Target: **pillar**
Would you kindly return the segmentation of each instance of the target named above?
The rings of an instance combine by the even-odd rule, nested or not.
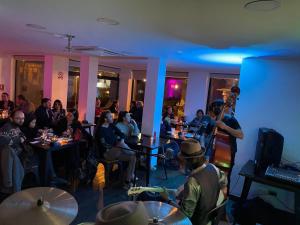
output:
[[[130,107],[131,98],[132,88],[132,71],[128,69],[121,69],[120,75],[119,86],[119,105],[120,111],[129,111]]]
[[[61,100],[64,109],[67,105],[68,80],[69,64],[69,59],[66,57],[62,56],[46,55],[45,58],[44,72],[43,97],[52,99],[52,103],[57,99]]]
[[[79,119],[82,120],[87,120],[87,121],[92,123],[94,122],[95,114],[95,103],[96,99],[97,89],[96,84],[97,86],[98,64],[98,59],[97,57],[85,56],[81,56],[80,61],[80,71],[79,94],[78,105],[79,115]]]

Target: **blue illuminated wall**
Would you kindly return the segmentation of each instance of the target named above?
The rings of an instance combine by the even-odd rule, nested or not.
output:
[[[236,158],[236,162],[232,176],[233,194],[240,195],[243,179],[239,179],[238,185],[234,186],[238,178],[238,173],[245,162],[249,159],[254,159],[257,137],[258,127],[264,127],[273,128],[283,135],[285,139],[284,143],[283,158],[295,162],[300,162],[300,144],[299,140],[300,134],[300,61],[282,60],[250,59],[245,59],[241,67],[240,80],[241,95],[237,105],[237,117],[243,129],[245,136],[244,140],[238,142],[238,152]],[[294,199],[292,194],[280,190],[276,190],[279,198],[291,208],[293,208]],[[270,189],[270,187],[254,185],[255,188],[252,188],[252,194],[254,195],[263,189]],[[274,200],[277,207],[284,208],[283,205]]]

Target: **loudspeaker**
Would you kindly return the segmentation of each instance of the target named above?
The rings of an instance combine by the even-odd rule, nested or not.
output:
[[[256,165],[256,173],[264,173],[266,169],[269,165],[274,165],[272,166],[278,167],[280,163],[282,154],[284,140],[283,136],[276,131],[272,129],[266,128],[259,128],[258,134],[258,138],[256,148],[256,153],[255,157]]]

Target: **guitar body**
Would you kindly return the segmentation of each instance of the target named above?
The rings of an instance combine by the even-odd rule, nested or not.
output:
[[[231,152],[230,139],[229,135],[223,132],[219,131],[216,134],[212,158],[212,163],[216,165],[216,166],[226,170],[227,169],[229,169],[231,165]]]

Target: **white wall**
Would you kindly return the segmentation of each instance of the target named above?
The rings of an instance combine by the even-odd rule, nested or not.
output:
[[[232,176],[232,194],[239,195],[243,184],[242,179],[235,185],[238,177],[238,173],[245,162],[249,159],[254,159],[257,137],[258,127],[264,127],[273,128],[284,136],[284,148],[282,157],[293,162],[300,162],[300,144],[299,140],[300,134],[300,69],[300,61],[253,59],[245,59],[242,65],[240,76],[240,82],[241,94],[237,106],[237,117],[245,135],[244,140],[238,140],[238,150],[236,158],[236,162]],[[285,191],[276,190],[277,196],[291,208],[294,208],[294,195]],[[249,190],[254,195],[259,192],[266,193],[266,189],[273,189],[267,186],[256,185]],[[273,199],[273,203],[280,208],[285,208],[279,201]]]

